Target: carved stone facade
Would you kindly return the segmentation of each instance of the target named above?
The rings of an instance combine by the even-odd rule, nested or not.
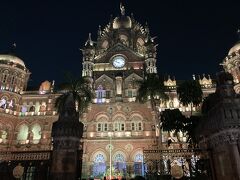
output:
[[[232,73],[234,84],[235,84],[234,88],[236,92],[236,93],[240,93],[240,30],[237,31],[239,38],[238,42],[229,50],[228,54],[225,59],[224,59],[222,64],[225,71],[230,73],[231,75]]]
[[[218,76],[216,93],[210,96],[205,105],[208,105],[209,109],[207,116],[202,126],[199,130],[200,138],[200,147],[210,150],[212,163],[213,168],[215,176],[214,178],[218,180],[223,180],[227,179],[238,180],[240,179],[240,149],[239,151],[240,143],[240,96],[236,94],[233,88],[234,85],[230,74],[220,73]]]
[[[138,82],[144,79],[146,74],[157,73],[156,62],[157,45],[151,35],[147,23],[143,26],[135,20],[133,16],[127,16],[125,10],[124,6],[121,6],[121,15],[115,18],[111,17],[110,22],[103,28],[99,27],[97,40],[93,41],[90,34],[86,43],[82,49],[83,57],[82,61],[83,65],[82,76],[88,79],[95,94],[94,100],[80,119],[84,124],[83,145],[83,177],[99,177],[109,174],[110,163],[114,168],[116,174],[126,177],[143,174],[143,149],[155,144],[154,140],[159,134],[158,127],[159,123],[149,103],[141,104],[136,101],[137,91],[139,86]],[[51,83],[47,81],[41,84],[39,90],[33,91],[25,91],[26,84],[29,76],[29,72],[22,61],[15,56],[11,56],[2,55],[0,58],[0,85],[1,89],[0,94],[0,151],[20,152],[24,151],[48,151],[53,149],[51,133],[53,123],[58,119],[58,116],[54,104],[57,97],[64,92],[54,90],[54,81]],[[190,114],[190,106],[183,106],[179,101],[177,96],[176,89],[178,82],[174,79],[169,77],[164,83],[167,88],[166,94],[169,96],[169,101],[158,103],[158,108],[161,112],[167,108],[179,108],[183,113]],[[215,86],[210,77],[203,76],[199,78],[205,96],[215,91]],[[21,72],[23,76],[17,75],[20,79],[15,82],[21,82],[17,89],[10,87],[12,80],[12,75],[5,76],[5,70],[12,71]],[[168,137],[167,133],[161,137],[164,145]],[[60,139],[58,147],[67,145]],[[192,111],[198,111],[201,107],[194,107]],[[1,57],[9,57],[2,62]],[[81,143],[78,148],[82,148]],[[73,143],[72,146],[78,145]],[[8,81],[10,85],[6,85]],[[18,67],[22,68],[20,71]]]

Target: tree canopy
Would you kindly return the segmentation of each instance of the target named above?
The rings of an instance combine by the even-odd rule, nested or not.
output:
[[[201,87],[201,86],[198,81],[194,80],[189,80],[191,81],[185,81],[178,86],[177,89],[177,93],[179,97],[179,101],[185,106],[187,106],[189,103],[191,106],[191,115],[192,113],[192,109],[193,105],[197,106],[198,105],[202,102],[203,94]]]
[[[166,94],[165,93],[165,88],[163,82],[163,80],[156,74],[148,74],[144,80],[139,82],[140,86],[138,90],[137,100],[142,103],[145,102],[150,99],[152,102],[156,100],[157,99],[162,99],[164,100],[168,98]],[[154,104],[155,106],[155,103],[151,104],[153,105]]]
[[[75,107],[78,113],[80,114],[84,112],[85,110],[85,109],[91,101],[93,97],[90,86],[89,86],[87,81],[83,78],[82,77],[78,78],[73,78],[72,75],[68,74],[67,73],[66,79],[67,77],[68,82],[66,85],[64,90],[65,92],[56,99],[55,106],[57,108],[58,112],[60,112],[62,111],[69,96],[72,96],[74,101],[75,101]]]
[[[199,116],[194,116],[186,117],[181,113],[179,109],[175,109],[169,110],[171,109],[167,109],[161,113],[161,117],[162,125],[163,130],[166,131],[171,132],[169,131],[174,131],[176,134],[180,132],[180,131],[184,133],[188,136],[187,142],[191,141],[192,144],[196,144],[196,140],[195,131],[197,127],[201,117]]]

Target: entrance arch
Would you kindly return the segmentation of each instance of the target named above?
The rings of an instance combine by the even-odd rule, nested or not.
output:
[[[95,177],[100,177],[100,178],[104,176],[106,171],[106,161],[105,157],[102,153],[98,153],[94,158],[93,166],[92,171],[92,175]]]
[[[124,154],[120,152],[117,152],[114,156],[113,161],[114,159],[114,175],[120,177],[118,176],[122,177],[126,177],[126,172],[127,174],[126,167],[126,160]]]
[[[134,160],[134,174],[137,175],[144,176],[144,169],[143,158],[143,154],[139,153],[135,155]]]

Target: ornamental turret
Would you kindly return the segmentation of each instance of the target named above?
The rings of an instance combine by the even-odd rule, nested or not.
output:
[[[27,84],[30,74],[29,70],[26,67],[23,61],[18,57],[12,54],[0,54],[0,86],[1,90],[9,91],[13,92],[18,93],[18,94],[27,89]]]
[[[145,41],[146,41],[145,43],[146,45],[145,60],[146,73],[148,74],[157,73],[156,61],[157,61],[156,57],[157,53],[156,50],[157,44],[155,44],[154,39],[155,38],[151,38],[149,34],[149,29],[146,23],[145,28],[146,33],[147,31],[147,37]]]
[[[105,26],[98,26],[96,42],[93,42],[90,35],[82,51],[83,53],[83,69],[82,76],[86,78],[91,82],[92,88],[95,92],[97,98],[92,101],[98,103],[120,101],[127,101],[125,100],[133,101],[136,95],[137,88],[133,86],[132,77],[133,77],[138,81],[143,79],[146,73],[148,74],[153,73],[157,73],[156,60],[156,44],[150,34],[149,28],[147,24],[143,26],[134,19],[133,14],[128,15],[124,6],[120,3],[120,13],[116,17],[110,16],[109,23]]]
[[[91,79],[93,75],[93,62],[95,54],[95,50],[94,43],[91,38],[91,33],[89,33],[89,35],[88,40],[87,40],[83,49],[81,49],[83,54],[83,61],[82,66],[83,64],[82,76]]]

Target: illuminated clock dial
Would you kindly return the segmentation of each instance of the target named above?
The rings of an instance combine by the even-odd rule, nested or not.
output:
[[[124,57],[120,56],[115,56],[113,59],[113,66],[116,68],[120,68],[124,67],[125,63],[125,61]]]

